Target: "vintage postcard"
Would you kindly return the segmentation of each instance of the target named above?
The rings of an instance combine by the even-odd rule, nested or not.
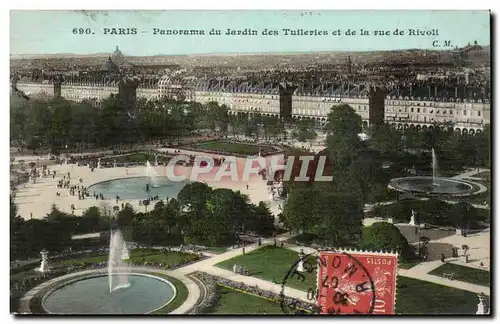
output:
[[[260,315],[265,314],[325,316],[332,315],[490,315],[491,215],[491,17],[489,11],[176,11],[109,10],[10,11],[10,311],[16,315]]]

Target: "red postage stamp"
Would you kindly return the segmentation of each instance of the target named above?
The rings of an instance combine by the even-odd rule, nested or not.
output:
[[[391,315],[395,314],[396,288],[397,264],[397,254],[369,252],[347,251],[325,251],[318,254],[318,267],[317,290],[318,294],[317,303],[321,314],[376,314]]]

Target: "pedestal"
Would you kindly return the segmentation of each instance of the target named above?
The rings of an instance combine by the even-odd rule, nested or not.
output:
[[[42,260],[39,270],[41,272],[48,272],[49,270],[48,261],[44,260]]]
[[[388,223],[393,224],[393,218],[388,218],[387,221]]]
[[[125,244],[124,244],[121,255],[121,259],[124,260],[129,260],[130,258],[129,250],[128,249]]]

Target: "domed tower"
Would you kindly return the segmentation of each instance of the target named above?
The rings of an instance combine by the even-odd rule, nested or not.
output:
[[[117,45],[115,50],[111,57],[112,62],[117,66],[120,67],[125,61],[124,56],[120,50],[119,49],[118,45]]]
[[[103,65],[102,67],[102,71],[108,73],[118,73],[119,71],[119,67],[114,63],[112,58],[110,56]]]

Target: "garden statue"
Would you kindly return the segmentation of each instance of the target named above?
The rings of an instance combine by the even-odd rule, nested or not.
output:
[[[49,252],[45,249],[43,249],[40,253],[42,257],[41,263],[40,267],[36,269],[38,271],[44,273],[49,271],[48,260],[48,254]]]
[[[478,315],[482,315],[489,314],[489,302],[488,297],[484,294],[482,293],[478,295],[479,301],[478,305],[477,306],[477,310],[476,314]]]
[[[411,218],[409,224],[410,225],[415,226],[416,224],[415,225],[415,220],[416,212],[412,209],[411,213],[412,212]]]
[[[297,267],[297,271],[300,272],[304,272],[304,262],[305,254],[302,248],[299,253],[299,261]]]

